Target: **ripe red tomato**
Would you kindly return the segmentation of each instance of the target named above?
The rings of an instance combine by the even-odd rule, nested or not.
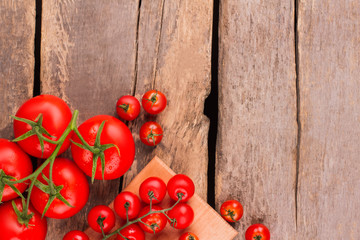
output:
[[[147,225],[145,225],[141,223],[140,226],[145,232],[152,233],[158,233],[162,231],[165,227],[167,223],[167,217],[162,213],[153,213],[149,215],[141,219]],[[145,206],[140,212],[139,216],[141,217],[148,213],[150,209],[150,206]],[[153,205],[152,207],[152,211],[157,211],[162,210],[164,209],[157,205]],[[150,227],[149,226],[153,226],[153,229]]]
[[[133,120],[137,118],[140,112],[140,104],[138,100],[134,97],[129,95],[125,95],[125,96],[120,97],[116,105],[116,110],[119,117],[125,120],[129,121]]]
[[[104,233],[106,233],[110,231],[115,225],[115,215],[113,211],[107,206],[103,205],[97,205],[89,211],[87,219],[88,221],[89,226],[95,231],[101,233],[101,228],[98,221],[99,221],[99,217],[103,219],[103,227]]]
[[[268,229],[265,225],[261,224],[253,224],[246,230],[245,237],[246,240],[270,240],[270,233]]]
[[[120,157],[118,151],[114,146],[104,151],[105,161],[104,179],[115,179],[120,177],[129,169],[133,162],[135,154],[135,144],[131,133],[128,127],[122,122],[114,117],[107,115],[98,115],[87,120],[78,127],[79,131],[85,140],[89,145],[94,146],[98,130],[102,122],[106,120],[100,139],[100,144],[114,144],[120,149]],[[76,163],[88,176],[92,176],[93,158],[93,153],[87,150],[81,148],[72,143],[71,150],[73,158]],[[101,162],[99,156],[97,163],[95,179],[102,179],[102,171]],[[72,140],[75,142],[82,144],[80,140],[76,134],[74,134]]]
[[[84,232],[76,230],[75,230],[68,232],[63,238],[63,240],[89,240],[89,238]]]
[[[89,196],[89,185],[86,177],[73,161],[63,158],[58,158],[54,160],[53,171],[53,181],[56,186],[62,185],[64,187],[60,190],[60,194],[74,207],[70,207],[56,197],[54,200],[45,214],[46,217],[61,219],[71,217],[80,211],[85,205]],[[33,189],[30,199],[36,210],[42,213],[49,199],[49,194],[44,192],[35,186]],[[42,173],[49,179],[49,172],[50,164],[43,169]],[[46,185],[48,185],[41,173],[38,178],[39,181]]]
[[[195,186],[192,180],[187,176],[183,174],[177,174],[170,179],[167,185],[167,190],[169,194],[170,198],[171,198],[176,201],[178,200],[178,194],[182,193],[183,194],[182,199],[180,202],[187,202],[194,194],[195,190]]]
[[[167,214],[171,219],[176,219],[176,223],[171,225],[173,226],[173,227],[177,229],[184,229],[190,226],[193,221],[194,217],[194,212],[191,206],[185,203],[178,203],[174,208],[170,210]]]
[[[129,220],[131,220],[137,217],[140,211],[141,202],[138,196],[131,192],[126,191],[122,191],[124,192],[119,193],[115,199],[114,204],[114,208],[115,212],[119,215],[119,217],[125,220],[127,219],[126,215],[126,211],[125,204],[128,204],[128,214]]]
[[[236,200],[227,200],[229,201],[225,201],[221,206],[220,211],[221,216],[227,221],[230,222],[235,222],[239,220],[240,220],[243,215],[243,207],[240,202],[239,202]]]
[[[140,186],[139,190],[139,194],[142,201],[148,204],[150,203],[149,191],[150,192],[152,192],[154,197],[152,201],[152,203],[156,204],[161,202],[164,198],[166,194],[166,185],[163,180],[157,177],[150,177],[143,181],[143,182]]]
[[[162,139],[163,135],[163,131],[161,127],[158,123],[150,121],[145,123],[144,123],[140,129],[140,138],[143,143],[149,146],[154,146],[160,143]]]
[[[13,239],[30,240],[44,240],[46,236],[47,230],[47,222],[46,218],[41,218],[41,215],[35,210],[31,204],[29,205],[28,214],[34,213],[33,217],[31,218],[27,228],[25,225],[18,222],[18,218],[16,214],[12,205],[12,201],[8,201],[0,205],[0,213],[1,219],[0,230],[1,236],[0,234],[0,239],[5,240]],[[18,198],[13,200],[16,206],[21,213],[23,211],[21,200],[22,199]]]
[[[199,240],[199,239],[195,234],[190,232],[185,232],[187,233],[182,234],[179,239],[180,240]]]
[[[14,180],[10,178],[13,177],[18,180],[27,176],[31,174],[33,169],[31,161],[28,155],[22,151],[22,149],[16,144],[5,139],[0,139],[0,172],[3,171],[3,174],[5,174],[9,177],[3,176],[5,179]],[[16,192],[12,190],[10,186],[4,185],[3,191],[2,200],[0,196],[0,202],[4,202],[15,198],[18,196]],[[27,181],[13,185],[22,193],[24,192],[27,187],[28,181]],[[0,173],[0,182],[2,177]],[[0,187],[0,191],[2,190]]]
[[[165,96],[162,92],[155,90],[150,90],[143,95],[142,101],[142,105],[145,111],[149,113],[150,114],[158,114],[164,110],[166,106],[167,102],[167,100]]]
[[[132,224],[125,228],[120,231],[120,234],[125,237],[129,240],[145,240],[145,234],[141,228],[136,224]],[[124,238],[119,235],[118,234],[116,240],[124,240]]]
[[[43,133],[42,135],[47,138],[54,141],[58,140],[70,122],[72,115],[71,111],[67,104],[61,99],[55,96],[49,95],[40,95],[26,101],[23,105],[21,105],[16,114],[16,117],[23,118],[37,122],[37,118],[41,113],[43,118],[42,123],[43,128],[53,137],[50,137]],[[48,158],[55,149],[56,145],[48,142],[44,141],[44,152],[42,153],[41,145],[37,136],[32,136],[17,142],[23,150],[30,155],[39,158]],[[14,132],[15,138],[21,136],[31,130],[33,128],[28,124],[14,119]],[[58,155],[64,152],[69,147],[71,134],[69,134],[60,149]]]

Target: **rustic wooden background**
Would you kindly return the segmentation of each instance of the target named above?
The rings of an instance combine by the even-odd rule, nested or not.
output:
[[[54,94],[64,99],[72,108],[80,111],[80,123],[93,115],[102,114],[115,115],[115,102],[121,95],[130,94],[140,98],[147,89],[155,88],[165,93],[169,100],[167,110],[155,118],[164,127],[165,135],[162,143],[154,149],[140,144],[138,133],[141,124],[150,117],[142,114],[140,118],[128,125],[132,131],[137,146],[135,162],[128,173],[120,180],[97,182],[91,187],[91,199],[85,208],[77,215],[67,220],[49,220],[48,239],[59,239],[68,231],[74,229],[86,230],[86,214],[93,205],[110,203],[122,185],[126,186],[154,155],[158,155],[175,171],[190,175],[196,183],[197,193],[217,209],[223,201],[232,198],[240,200],[244,207],[244,217],[235,227],[240,233],[236,239],[244,239],[244,232],[250,224],[260,222],[268,226],[274,239],[360,239],[360,147],[360,2],[356,0],[295,0],[291,1],[271,0],[204,0],[200,1],[138,0],[75,1],[71,0],[2,0],[0,6],[0,138],[13,138],[11,117],[24,100],[41,93]],[[205,99],[210,95],[205,106],[211,121],[204,114]]]

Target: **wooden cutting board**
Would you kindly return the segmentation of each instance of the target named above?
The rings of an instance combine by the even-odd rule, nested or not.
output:
[[[155,235],[150,234],[146,234],[146,240],[177,240],[181,234],[188,231],[196,234],[202,240],[232,240],[238,233],[235,229],[224,220],[222,218],[217,212],[196,194],[195,194],[191,200],[187,203],[193,208],[195,215],[194,220],[191,226],[184,230],[177,230],[173,228],[168,224],[162,232]],[[133,180],[124,190],[132,192],[138,195],[138,190],[141,183],[147,178],[152,176],[156,176],[162,178],[166,184],[170,178],[176,174],[163,162],[158,157],[154,157],[149,163]],[[85,232],[90,238],[92,240],[101,240],[102,238],[101,234],[97,233],[90,228],[88,228]],[[169,207],[171,203],[168,195],[167,194],[161,206],[165,208]],[[115,230],[125,223],[118,216],[116,220],[116,225],[113,230]],[[113,202],[108,206],[113,209]],[[115,237],[110,239],[117,239]]]

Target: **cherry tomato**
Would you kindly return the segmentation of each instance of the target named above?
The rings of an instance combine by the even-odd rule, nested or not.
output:
[[[142,101],[142,105],[145,111],[149,113],[150,114],[154,114],[152,115],[158,114],[164,110],[166,106],[167,102],[167,100],[165,96],[162,92],[155,90],[150,90],[143,95]]]
[[[265,225],[261,224],[253,224],[246,230],[245,237],[246,240],[270,240],[270,233],[268,229]]]
[[[236,200],[227,200],[229,201],[225,201],[221,206],[220,211],[221,216],[227,221],[230,222],[235,222],[239,220],[240,220],[243,215],[243,207],[240,202],[239,202]]]
[[[67,104],[61,99],[55,96],[49,95],[40,95],[30,99],[20,106],[16,114],[16,117],[23,118],[37,122],[38,120],[39,114],[42,114],[42,126],[52,137],[46,136],[45,132],[42,135],[47,138],[55,141],[58,140],[70,122],[72,115],[71,111]],[[23,150],[30,155],[39,158],[48,158],[55,149],[56,145],[48,142],[44,141],[44,152],[42,153],[41,145],[37,136],[32,136],[18,142],[18,143]],[[15,138],[21,136],[31,130],[33,129],[29,124],[14,119],[14,132]],[[58,155],[64,152],[69,147],[71,134],[69,134],[60,149]]]
[[[31,161],[28,155],[24,152],[22,150],[17,144],[5,139],[0,139],[0,172],[3,171],[3,174],[7,174],[7,178],[5,175],[4,178],[12,181],[15,180],[10,178],[13,177],[18,180],[23,178],[31,174],[33,169]],[[3,191],[2,200],[0,196],[0,202],[4,202],[15,198],[18,196],[16,192],[12,190],[10,186],[4,185]],[[27,187],[28,181],[27,181],[13,185],[22,193],[24,192]],[[0,182],[2,177],[0,173]],[[0,187],[0,191],[2,190]]]
[[[119,217],[125,220],[127,219],[126,214],[126,212],[125,203],[128,207],[128,218],[131,220],[137,217],[140,211],[140,207],[141,205],[139,197],[133,193],[131,192],[125,191],[120,193],[119,193],[115,199],[114,204],[114,209],[116,213],[117,213]]]
[[[5,240],[13,239],[30,240],[44,240],[46,236],[47,230],[47,221],[45,217],[41,219],[41,215],[35,210],[31,204],[29,205],[28,214],[35,213],[32,217],[29,222],[28,227],[18,222],[18,218],[16,214],[12,205],[12,201],[8,201],[0,205],[0,214],[1,218],[0,231],[0,239]],[[13,200],[17,208],[21,212],[23,211],[21,200],[22,199],[18,198]]]
[[[162,213],[153,213],[149,215],[141,219],[147,225],[145,225],[141,223],[140,226],[145,232],[152,233],[158,233],[162,231],[165,227],[167,223],[167,217]],[[139,216],[141,217],[148,213],[150,209],[150,206],[145,206],[140,212]],[[153,205],[152,207],[152,211],[157,211],[162,210],[164,209],[157,205]],[[152,228],[148,226],[152,226],[154,228]]]
[[[129,240],[145,240],[145,234],[141,228],[136,224],[132,224],[125,228],[120,231],[120,234],[125,237]],[[119,235],[118,234],[116,240],[124,240],[124,238]]]
[[[163,135],[163,131],[161,127],[158,123],[150,121],[145,123],[144,123],[140,129],[140,138],[143,143],[149,146],[154,146],[160,143],[162,139]]]
[[[75,230],[68,232],[63,238],[63,240],[89,240],[89,238],[84,232],[76,230]]]
[[[129,169],[133,162],[135,154],[135,144],[131,133],[128,127],[122,122],[114,117],[106,115],[98,115],[87,120],[79,126],[79,130],[82,136],[89,145],[94,146],[95,141],[98,130],[102,122],[106,121],[102,132],[101,133],[100,142],[102,145],[107,144],[115,144],[118,148],[120,152],[120,156],[117,148],[111,147],[104,151],[105,163],[104,180],[119,178]],[[72,143],[71,148],[72,155],[75,162],[88,176],[92,176],[93,158],[93,153],[87,150],[81,148]],[[102,179],[102,170],[100,157],[98,157],[95,178],[96,179]],[[75,133],[72,140],[77,143],[82,144],[80,140]]]
[[[180,240],[199,240],[199,239],[195,234],[190,232],[185,232],[187,233],[182,234],[179,239]]]
[[[122,96],[118,101],[116,105],[116,110],[119,117],[125,120],[129,121],[133,120],[137,118],[140,112],[140,104],[138,100],[135,97],[128,95],[124,96]]]
[[[170,198],[171,198],[176,201],[178,200],[178,194],[183,194],[182,199],[180,202],[187,202],[194,194],[195,190],[195,186],[192,180],[187,176],[183,174],[177,174],[170,179],[167,185],[167,190],[169,194]]]
[[[192,207],[189,205],[185,203],[178,203],[173,209],[169,211],[167,215],[172,219],[176,218],[176,223],[172,224],[173,227],[177,229],[184,229],[190,226],[193,221],[194,217],[194,213]]]
[[[155,204],[160,203],[164,198],[166,194],[166,185],[163,180],[157,177],[150,177],[143,181],[143,182],[140,186],[139,190],[139,194],[142,201],[148,204],[150,203],[150,198],[149,193],[154,195],[154,199],[153,197],[152,203]]]
[[[115,215],[113,211],[107,206],[103,205],[97,205],[89,211],[87,219],[88,221],[89,226],[95,231],[101,233],[101,228],[99,224],[100,217],[102,219],[103,223],[103,227],[104,233],[106,233],[110,231],[115,225]]]

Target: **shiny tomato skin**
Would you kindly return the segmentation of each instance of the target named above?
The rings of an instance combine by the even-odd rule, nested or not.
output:
[[[184,229],[190,226],[193,221],[194,217],[194,212],[191,206],[185,203],[178,203],[173,209],[169,211],[167,215],[172,219],[176,218],[176,223],[173,227],[177,229]]]
[[[158,233],[162,231],[165,227],[167,223],[167,217],[162,213],[153,213],[143,218],[142,219],[143,222],[149,225],[155,224],[155,223],[160,227],[156,227],[155,225],[155,233]],[[150,208],[149,204],[148,206],[145,206],[140,212],[139,216],[141,217],[148,213],[150,209]],[[150,233],[154,233],[154,231],[149,227],[141,223],[140,222],[140,227],[146,232]],[[163,210],[163,208],[157,205],[153,205],[152,207],[152,211],[156,211]]]
[[[135,154],[135,144],[130,130],[124,123],[114,117],[107,115],[98,115],[87,120],[79,126],[79,130],[84,139],[89,145],[94,146],[96,135],[100,126],[103,121],[106,121],[100,139],[100,144],[116,144],[120,151],[120,157],[115,147],[112,147],[104,151],[105,157],[105,168],[104,179],[106,180],[119,178],[129,169],[133,162]],[[77,165],[84,171],[87,176],[92,176],[93,154],[89,151],[83,149],[72,143],[71,148],[72,156]],[[102,171],[100,158],[98,158],[95,179],[102,179]],[[78,143],[82,143],[75,133],[72,140]]]
[[[63,158],[56,158],[53,167],[53,181],[56,186],[64,185],[64,186],[60,193],[73,207],[68,206],[57,198],[53,201],[45,214],[45,216],[52,218],[61,219],[67,218],[72,216],[79,212],[85,205],[89,196],[89,185],[86,177],[73,161]],[[35,186],[34,187],[30,199],[36,210],[42,213],[49,199],[49,194],[45,193]],[[49,165],[47,165],[42,172],[45,176],[49,178]],[[39,181],[47,185],[47,182],[43,178],[41,173],[38,178]]]
[[[157,177],[150,177],[143,181],[139,188],[139,193],[141,200],[145,203],[149,204],[150,202],[150,198],[148,194],[151,190],[153,192],[155,199],[152,200],[152,203],[155,204],[160,203],[164,198],[166,194],[166,186],[165,182],[161,179]]]
[[[6,175],[14,177],[18,180],[24,178],[32,173],[33,169],[31,161],[29,157],[17,144],[5,139],[0,139],[0,169],[2,169]],[[2,198],[0,201],[3,202],[8,201],[19,196],[7,185],[5,185]],[[29,181],[22,182],[14,185],[22,194],[28,186]]]
[[[130,121],[131,121],[137,118],[140,112],[140,103],[134,96],[126,95],[124,96],[123,96],[117,101],[116,108],[117,113],[119,117],[125,120]]]
[[[155,90],[150,90],[143,95],[142,101],[142,105],[144,109],[147,113],[155,115],[158,114],[164,110],[167,104],[167,100],[165,96],[162,92]]]
[[[114,209],[116,213],[117,213],[119,217],[125,220],[127,219],[126,214],[126,209],[124,206],[127,202],[130,204],[128,208],[128,214],[129,220],[131,220],[137,217],[140,211],[141,203],[139,197],[133,193],[128,191],[124,191],[120,193],[119,193],[115,199],[114,202]]]
[[[185,232],[187,233],[182,234],[179,239],[180,240],[199,240],[199,239],[196,234],[189,232]]]
[[[71,111],[68,105],[61,99],[52,95],[40,95],[26,101],[26,102],[21,105],[16,114],[17,117],[28,119],[34,122],[40,113],[43,115],[43,120],[42,125],[50,134],[56,138],[51,138],[43,134],[46,137],[52,140],[56,141],[62,134],[70,122],[72,117]],[[35,135],[18,142],[19,146],[27,153],[32,156],[39,158],[48,158],[55,149],[56,145],[44,141],[44,152],[42,156],[40,143],[37,136]],[[31,130],[31,125],[14,119],[14,134],[16,138]],[[64,152],[69,147],[70,143],[71,133],[65,140],[58,153],[58,155]]]
[[[145,234],[143,230],[136,224],[132,224],[125,228],[120,231],[121,234],[125,237],[130,240],[145,240]],[[119,235],[117,235],[117,240],[125,240]]]
[[[243,214],[243,207],[239,201],[235,200],[227,200],[229,201],[225,201],[221,206],[220,211],[221,216],[227,221],[230,222],[234,222],[238,221],[242,218]],[[232,218],[231,216],[232,214]]]
[[[63,238],[63,240],[89,240],[89,238],[84,232],[76,230],[75,230],[68,232]]]
[[[158,145],[161,141],[163,137],[163,130],[159,124],[155,122],[151,121],[144,123],[140,129],[140,138],[141,140],[145,145],[152,146]],[[155,140],[154,142],[150,134],[154,134],[154,140]]]
[[[266,226],[262,224],[253,224],[246,230],[245,237],[246,240],[255,240],[253,239],[260,240],[270,240],[270,232]]]
[[[12,205],[12,201],[8,201],[0,205],[0,214],[1,218],[0,231],[0,239],[3,240],[21,239],[22,240],[45,240],[46,235],[47,231],[47,221],[45,217],[41,219],[41,214],[37,212],[31,204],[29,206],[28,213],[34,213],[34,216],[30,219],[29,223],[28,228],[24,225],[18,223],[17,215],[14,210]],[[18,198],[13,200],[20,211],[23,211],[21,200],[22,199]]]
[[[105,233],[109,232],[115,225],[115,215],[113,211],[108,206],[102,205],[98,205],[94,207],[89,211],[87,218],[89,226],[95,231],[101,233],[101,228],[97,221],[97,220],[99,216],[104,217],[106,218],[103,222],[104,226],[103,229]]]
[[[178,192],[183,194],[182,199],[180,202],[187,202],[194,195],[195,191],[195,186],[192,180],[187,176],[183,174],[177,174],[171,178],[167,184],[167,190],[169,194],[170,198],[176,201],[178,200],[178,195],[177,197]]]

